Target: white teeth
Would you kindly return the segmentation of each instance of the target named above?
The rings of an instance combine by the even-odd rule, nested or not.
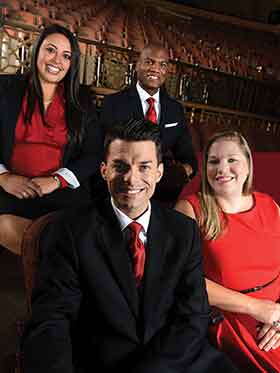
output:
[[[136,188],[138,189],[135,188],[133,189],[129,189],[125,192],[128,194],[136,194],[143,191],[144,188]]]
[[[51,65],[47,65],[47,68],[48,72],[52,73],[57,74],[60,72],[60,69]]]
[[[128,194],[135,194],[141,191],[141,189],[136,189],[132,190],[128,190],[128,192],[127,190]]]
[[[224,177],[220,176],[222,177],[216,177],[216,180],[221,182],[225,182],[230,181],[234,178],[230,177]]]
[[[159,77],[151,75],[147,76],[148,79],[154,80],[158,80],[159,78]]]

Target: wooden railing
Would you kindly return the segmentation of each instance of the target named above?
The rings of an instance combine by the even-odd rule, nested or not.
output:
[[[184,101],[188,101],[263,115],[279,116],[279,100],[280,82],[253,80],[221,72],[216,69],[209,69],[201,66],[185,63],[173,59],[170,64],[170,73],[166,83],[166,88],[170,95]],[[105,43],[79,38],[79,42],[82,54],[81,65],[81,82],[98,87],[118,90],[132,83],[135,78],[135,64],[138,54],[135,50],[113,46]],[[13,73],[17,71],[24,72],[29,66],[31,48],[38,33],[36,28],[24,25],[20,26],[11,23],[0,26],[0,73]]]
[[[205,105],[197,104],[188,102],[183,104],[185,107],[187,118],[192,135],[194,146],[197,151],[201,151],[211,135],[215,132],[231,129],[241,132],[250,144],[250,148],[254,151],[261,152],[265,152],[269,151],[274,152],[280,151],[280,122],[279,118],[255,115],[250,113],[216,107],[212,107]]]
[[[171,61],[169,77],[166,82],[166,88],[170,95],[182,101],[186,108],[186,112],[196,148],[200,150],[207,139],[213,131],[225,128],[235,128],[242,131],[257,151],[280,151],[279,102],[280,83],[262,82],[235,76],[177,61]],[[131,84],[135,79],[135,63],[139,54],[132,49],[116,47],[100,42],[79,38],[79,42],[82,55],[80,81],[91,86],[96,93],[97,105],[101,105],[104,95],[121,89]],[[29,66],[32,46],[39,32],[36,28],[5,23],[0,26],[0,74],[14,73],[18,72],[23,73]]]

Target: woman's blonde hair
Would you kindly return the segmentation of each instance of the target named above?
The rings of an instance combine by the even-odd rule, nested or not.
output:
[[[205,148],[204,147],[202,162],[202,170],[201,183],[199,197],[201,208],[201,215],[199,219],[199,224],[207,239],[215,239],[219,237],[225,228],[227,223],[225,214],[221,217],[222,211],[218,204],[213,190],[209,183],[207,176],[207,168],[209,149],[216,141],[223,139],[236,142],[247,159],[249,171],[248,176],[243,186],[243,194],[248,195],[252,193],[253,173],[253,165],[252,154],[246,139],[239,132],[231,130],[225,131],[213,134]]]

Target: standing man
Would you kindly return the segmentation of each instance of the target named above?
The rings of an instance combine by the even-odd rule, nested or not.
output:
[[[107,131],[114,123],[132,118],[141,119],[145,118],[150,120],[159,126],[161,137],[163,154],[171,153],[175,161],[181,164],[184,168],[187,177],[193,177],[197,170],[197,162],[193,147],[191,136],[186,123],[186,119],[183,106],[177,101],[169,96],[163,87],[162,87],[166,79],[168,72],[169,55],[167,50],[161,46],[152,44],[146,46],[141,53],[136,65],[137,79],[137,84],[114,94],[105,97],[103,107],[101,113],[101,122]]]
[[[150,199],[163,172],[159,134],[158,128],[146,120],[132,120],[117,127],[113,127],[107,134],[105,142],[105,159],[101,166],[101,174],[107,183],[111,198],[107,201],[101,200],[99,206],[91,207],[77,218],[77,214],[64,219],[58,231],[56,245],[44,254],[42,262],[38,270],[37,283],[33,294],[32,315],[23,337],[23,358],[25,373],[89,373],[93,372],[104,373],[181,373],[236,372],[229,361],[219,352],[207,344],[206,337],[209,321],[209,308],[202,271],[198,229],[194,221],[173,210],[158,207],[154,201],[151,205]]]

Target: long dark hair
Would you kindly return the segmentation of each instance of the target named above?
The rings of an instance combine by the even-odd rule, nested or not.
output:
[[[77,111],[83,111],[79,101],[79,88],[80,84],[79,80],[80,76],[80,51],[77,39],[75,37],[68,29],[57,24],[53,24],[43,29],[33,46],[31,60],[31,65],[27,74],[29,79],[27,91],[27,109],[24,115],[24,120],[26,124],[30,123],[35,107],[36,101],[38,101],[40,111],[44,125],[47,125],[44,119],[44,113],[43,94],[41,84],[38,76],[37,61],[39,50],[45,38],[52,34],[58,33],[64,35],[69,41],[71,48],[71,58],[70,67],[67,73],[63,79],[64,87],[65,109],[65,117],[69,133],[69,140],[76,142],[80,142],[84,129],[82,128],[83,124],[79,121],[73,119],[71,115],[69,115],[69,106],[73,106]]]

